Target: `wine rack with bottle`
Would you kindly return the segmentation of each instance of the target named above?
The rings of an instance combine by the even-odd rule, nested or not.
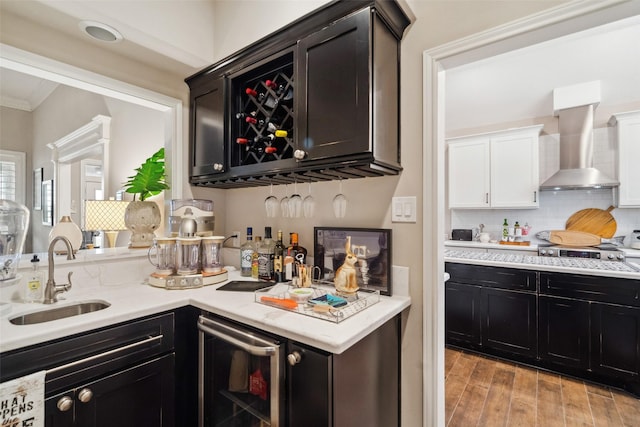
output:
[[[292,52],[267,62],[232,78],[231,123],[231,139],[233,143],[231,151],[231,166],[235,167],[259,164],[292,158],[295,149],[293,136],[294,124],[294,104],[293,53]]]
[[[186,79],[190,89],[190,184],[197,186],[224,188],[238,188],[266,185],[395,175],[401,172],[399,138],[400,40],[411,21],[396,1],[380,0],[333,1]]]

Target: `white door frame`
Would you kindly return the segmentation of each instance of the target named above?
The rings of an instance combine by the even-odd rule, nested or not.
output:
[[[445,98],[444,94],[446,70],[499,54],[549,40],[628,17],[640,14],[640,2],[624,0],[579,0],[570,2],[456,41],[423,52],[423,168],[423,272],[423,426],[445,426],[444,399],[444,260],[445,192],[445,128],[444,124]]]

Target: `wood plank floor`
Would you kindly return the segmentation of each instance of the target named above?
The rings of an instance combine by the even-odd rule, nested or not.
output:
[[[596,426],[635,427],[640,426],[640,400],[629,394],[616,390],[597,386],[577,380],[483,356],[445,348],[445,406],[447,426],[456,427],[482,426],[553,427]]]

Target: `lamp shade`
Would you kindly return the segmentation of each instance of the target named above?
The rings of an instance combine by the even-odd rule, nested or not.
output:
[[[125,210],[130,201],[106,200],[87,200],[85,203],[85,221],[84,230],[118,231],[127,229],[124,222]]]

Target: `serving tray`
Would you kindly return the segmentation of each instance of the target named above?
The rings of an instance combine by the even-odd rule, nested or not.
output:
[[[260,304],[285,310],[335,323],[339,323],[372,306],[380,301],[380,290],[375,290],[361,289],[357,291],[355,296],[347,298],[348,302],[346,306],[341,307],[322,312],[314,310],[314,306],[304,301],[299,301],[296,307],[287,308],[276,303],[268,302],[263,301],[262,297],[269,297],[278,300],[291,300],[291,291],[302,288],[293,287],[289,282],[258,290],[254,294],[255,302]],[[312,294],[309,299],[315,298],[326,294],[335,295],[336,290],[333,286],[325,285],[320,282],[314,282],[314,286],[307,288],[312,290]]]

